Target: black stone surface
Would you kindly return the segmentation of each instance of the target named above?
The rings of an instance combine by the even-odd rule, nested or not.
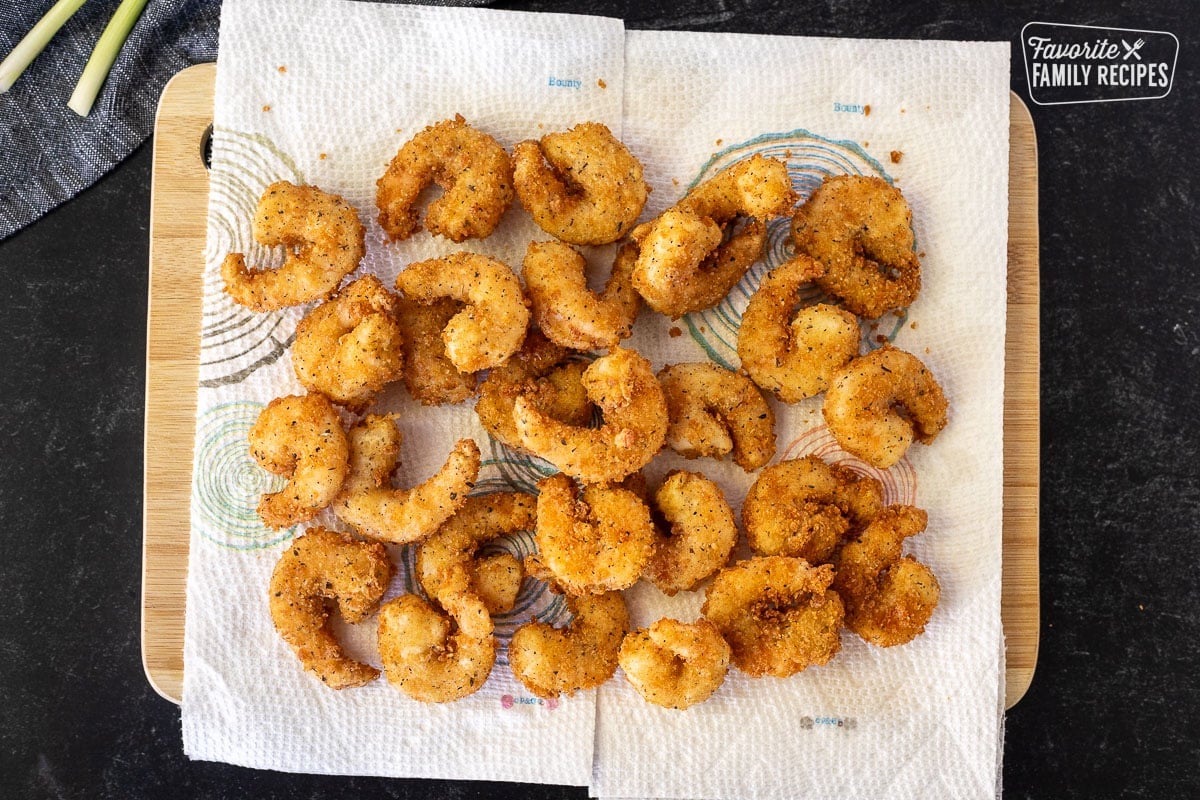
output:
[[[1200,535],[1200,242],[1196,186],[1200,158],[1192,140],[1199,123],[1196,64],[1200,23],[1190,2],[1019,2],[985,8],[976,3],[723,1],[696,3],[523,3],[520,9],[589,11],[624,17],[630,26],[871,37],[1008,39],[1014,41],[1013,88],[1027,98],[1017,37],[1023,24],[1035,20],[1171,31],[1181,40],[1174,90],[1163,100],[1033,108],[1040,153],[1042,355],[1041,651],[1032,689],[1008,716],[1004,760],[1005,795],[1015,798],[1200,797]],[[0,618],[0,798],[383,798],[586,797],[584,789],[287,775],[185,760],[181,751],[178,708],[154,694],[141,672],[139,636],[143,390],[150,147],[145,145],[121,167],[77,198],[0,244],[0,534],[0,587],[6,602]]]

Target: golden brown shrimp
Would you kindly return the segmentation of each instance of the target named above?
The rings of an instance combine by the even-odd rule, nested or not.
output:
[[[518,350],[525,336],[530,314],[519,279],[507,265],[490,257],[468,252],[459,252],[444,257],[411,264],[396,278],[396,287],[408,297],[425,304],[446,296],[467,305],[444,326],[442,333],[446,356],[460,372],[472,372],[498,366]]]
[[[817,456],[810,456],[786,461],[764,468],[750,489],[742,506],[742,518],[749,546],[758,554],[800,557],[815,565],[830,561],[841,543],[867,525],[883,507],[883,486],[878,480],[858,473],[845,466],[828,464]]]
[[[286,248],[285,263],[278,268],[257,270],[247,268],[244,253],[230,253],[220,267],[225,290],[235,302],[257,311],[269,311],[302,304],[326,297],[335,291],[343,278],[356,269],[365,252],[364,229],[355,208],[340,196],[329,194],[313,186],[298,186],[285,182],[277,182],[267,187],[256,208],[252,233],[257,242],[269,247],[282,245]]]
[[[626,243],[618,252],[608,281],[601,295],[594,294],[587,286],[585,258],[568,245],[558,242],[531,242],[523,263],[523,272],[535,322],[548,338],[560,345],[578,350],[610,349],[629,336],[642,300],[631,285],[631,275],[638,251],[636,244]]]
[[[415,206],[422,192],[434,182],[443,190],[442,196],[430,203],[426,211],[425,225],[431,233],[459,243],[469,238],[485,238],[492,233],[513,199],[513,168],[509,156],[494,138],[468,125],[460,114],[455,119],[442,121],[426,128],[402,146],[377,184],[377,202],[380,225],[392,240],[405,240],[419,229]]]
[[[826,267],[826,272],[815,280],[826,293],[842,300],[847,309],[863,317],[875,319],[888,311],[910,305],[918,296],[921,285],[920,262],[915,251],[910,209],[900,191],[879,177],[851,175],[830,176],[793,215],[792,236],[796,250],[812,256]]]
[[[938,581],[929,568],[911,556],[900,557],[903,540],[924,530],[927,523],[927,512],[910,506],[889,506],[880,512],[857,540],[846,544],[841,550],[836,566],[836,577],[833,585],[845,602],[845,625],[869,643],[882,647],[904,644],[922,633],[939,601],[940,589]]]
[[[568,474],[587,483],[603,483],[617,481],[648,463],[664,444],[668,420],[665,399],[648,361],[634,350],[617,348],[591,363],[583,373],[582,381],[588,397],[603,412],[604,424],[598,429],[581,428],[554,419],[539,409],[533,399],[521,395],[515,401],[513,411],[515,425],[522,446]]]
[[[614,485],[586,485],[580,492],[574,481],[561,472],[538,482],[535,535],[538,553],[527,558],[526,567],[534,576],[551,578],[570,595],[594,594],[627,588],[638,580],[653,554],[655,533],[649,509],[633,491]]]
[[[332,630],[328,601],[335,603],[343,619],[350,623],[362,622],[375,610],[389,585],[394,569],[383,544],[357,541],[348,535],[316,527],[298,537],[283,551],[270,579],[269,608],[276,629],[293,650],[305,668],[331,688],[340,689],[361,686],[379,677],[379,670],[347,657]]]
[[[390,476],[397,469],[402,436],[390,415],[369,414],[350,430],[350,471],[341,492],[332,505],[336,515],[363,536],[399,544],[414,542],[431,534],[464,504],[477,476],[480,464],[480,452],[471,439],[459,440],[439,471],[416,487],[406,490],[391,487]]]
[[[632,631],[624,637],[619,653],[619,664],[629,682],[647,702],[668,708],[685,709],[708,699],[724,681],[731,656],[731,649],[715,626],[707,619],[686,623],[664,617],[648,627]]]
[[[397,300],[398,315],[403,341],[403,377],[405,385],[412,397],[425,405],[457,404],[475,395],[477,383],[476,374],[460,372],[446,355],[446,348],[440,333],[453,317],[461,311],[464,305],[448,297],[438,299],[427,305],[402,297]]]
[[[444,614],[416,595],[406,594],[395,598],[382,606],[379,613],[378,647],[385,674],[389,682],[417,701],[431,703],[453,702],[478,691],[487,680],[495,661],[496,643],[493,635],[472,636],[466,633],[465,620]]]
[[[283,528],[310,520],[337,497],[349,472],[349,446],[339,415],[327,398],[319,394],[275,398],[261,412],[248,434],[250,453],[259,464],[272,473],[286,476],[289,482],[279,491],[262,495],[257,512],[267,526],[274,528]]]
[[[368,275],[349,284],[331,299],[310,311],[298,324],[291,352],[293,367],[302,385],[311,391],[323,393],[334,402],[353,411],[361,411],[371,404],[384,385],[400,378],[403,364],[402,333],[398,319],[397,300],[375,276]]]
[[[644,180],[642,164],[602,123],[580,123],[567,131],[547,134],[538,141],[529,140],[516,144],[513,151],[514,181],[517,195],[522,205],[541,229],[565,242],[582,245],[599,245],[613,242],[625,235],[642,211],[650,189]]]
[[[924,444],[930,444],[947,424],[948,403],[940,385],[919,358],[905,351],[887,345],[852,361],[834,378],[824,398],[823,413],[830,431],[842,448],[881,469],[889,468],[901,459],[914,439]]]
[[[476,554],[482,545],[499,537],[521,531],[534,529],[536,517],[536,497],[522,492],[496,492],[468,497],[463,506],[433,534],[419,545],[417,552],[416,571],[422,586],[429,597],[451,612],[460,604],[481,604],[489,615],[511,610],[523,578],[520,562],[508,552],[480,557]],[[464,592],[453,584],[447,584],[447,576],[460,567],[466,570],[471,581]]]
[[[721,571],[707,589],[702,614],[714,623],[731,647],[733,664],[751,676],[787,677],[810,666],[826,664],[841,648],[840,634],[844,615],[842,599],[829,588],[834,578],[832,565],[812,567],[802,559],[771,555],[743,561]]]
[[[796,198],[784,162],[758,155],[727,168],[696,188],[658,218],[635,228],[631,235],[641,248],[632,276],[633,286],[652,308],[673,318],[716,305],[761,255],[766,239],[766,220],[787,214]]]
[[[593,407],[582,384],[582,375],[587,366],[586,362],[570,360],[572,352],[548,340],[541,332],[535,329],[530,331],[521,349],[503,365],[490,371],[481,385],[475,409],[482,425],[491,436],[510,447],[524,449],[517,431],[513,411],[517,397],[524,395],[550,417],[576,427],[586,426],[592,418]]]
[[[719,486],[704,476],[693,472],[673,471],[655,492],[654,506],[669,529],[656,538],[653,555],[644,575],[666,595],[672,596],[679,592],[692,590],[726,564],[739,536],[733,514]]]
[[[549,698],[599,686],[615,674],[620,645],[630,626],[627,608],[620,592],[615,592],[577,597],[566,595],[566,603],[574,618],[565,628],[557,629],[545,623],[533,621],[515,630],[508,648],[508,658],[514,676],[535,696]]]
[[[686,458],[713,457],[718,459],[731,452],[733,461],[745,471],[752,471],[766,464],[775,454],[774,412],[753,382],[742,375],[708,362],[669,365],[657,374],[666,400],[670,422],[666,436],[666,444]]]
[[[808,256],[798,255],[768,273],[750,299],[743,313],[738,333],[737,348],[742,367],[754,382],[784,402],[795,402],[818,394],[826,390],[832,377],[859,352],[860,330],[857,318],[848,312],[827,304],[817,304],[793,311],[798,303],[801,287],[824,272],[824,267]]]

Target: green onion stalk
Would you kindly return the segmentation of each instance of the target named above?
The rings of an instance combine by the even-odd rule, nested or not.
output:
[[[70,109],[81,116],[88,115],[119,53],[148,0],[122,0],[99,39],[67,104]]]
[[[28,66],[45,48],[56,33],[83,4],[85,0],[58,0],[4,59],[0,64],[0,93],[7,92]]]

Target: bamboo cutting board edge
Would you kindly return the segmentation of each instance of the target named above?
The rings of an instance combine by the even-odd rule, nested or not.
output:
[[[150,685],[167,700],[178,703],[182,695],[184,626],[199,334],[209,178],[201,160],[203,135],[211,123],[215,64],[200,64],[181,71],[164,89],[156,119],[152,175],[147,339],[142,597],[142,658]],[[1005,704],[1010,709],[1027,691],[1036,665],[1040,622],[1038,548],[1039,532],[1039,310],[1036,140],[1029,111],[1014,93],[1010,112],[1009,265],[1005,383],[1003,621],[1007,646]]]

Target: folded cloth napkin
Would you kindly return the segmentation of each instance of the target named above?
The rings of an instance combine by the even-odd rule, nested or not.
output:
[[[1000,524],[1007,150],[1007,45],[885,42],[624,31],[620,21],[586,17],[301,0],[284,12],[265,0],[226,0],[218,72],[185,640],[184,745],[190,757],[296,771],[584,784],[603,797],[984,796],[995,792],[1001,723]],[[254,516],[258,495],[272,483],[246,453],[245,432],[271,397],[300,391],[286,351],[303,308],[258,315],[235,306],[221,293],[218,266],[226,252],[246,252],[252,265],[273,257],[250,239],[250,217],[261,190],[275,179],[313,184],[347,197],[367,224],[367,254],[360,269],[389,283],[410,262],[463,249],[490,254],[518,269],[528,241],[549,239],[516,207],[490,238],[457,246],[423,232],[402,243],[387,243],[373,217],[375,182],[400,144],[426,125],[458,113],[505,145],[590,119],[606,123],[641,159],[654,190],[644,218],[669,206],[696,180],[757,151],[785,158],[797,190],[807,195],[826,173],[859,172],[893,179],[911,201],[926,287],[907,315],[884,317],[870,333],[920,355],[944,384],[951,403],[951,425],[931,448],[920,446],[883,477],[889,502],[914,503],[930,511],[930,529],[909,544],[942,581],[942,601],[924,637],[902,647],[879,651],[846,632],[843,651],[832,663],[784,680],[752,680],[735,672],[710,701],[681,714],[648,706],[619,677],[596,690],[546,703],[530,696],[509,674],[504,649],[481,691],[446,707],[417,704],[384,682],[335,693],[305,673],[271,626],[265,589],[276,558],[298,530],[268,531]],[[406,439],[398,483],[412,486],[437,469],[456,438],[474,437],[485,455],[478,490],[533,487],[547,465],[490,441],[469,405],[421,408],[396,386],[377,405],[397,414]],[[748,290],[788,253],[786,220],[772,226],[767,256],[720,307],[675,321],[644,311],[629,342],[655,365],[705,359],[737,367],[732,344]],[[843,461],[812,401],[777,409],[779,459],[813,453]],[[696,616],[703,595],[688,592],[669,599],[641,583],[626,593],[635,624]],[[717,480],[736,509],[753,478],[727,462],[692,461],[663,452],[646,470],[652,483],[674,466],[700,470]],[[502,642],[529,616],[564,622],[567,613],[542,584],[527,580],[518,613],[496,619]],[[372,622],[340,630],[350,652],[377,664]],[[411,551],[396,548],[400,574],[390,594],[414,590]],[[522,554],[532,546],[527,535],[505,545]]]

